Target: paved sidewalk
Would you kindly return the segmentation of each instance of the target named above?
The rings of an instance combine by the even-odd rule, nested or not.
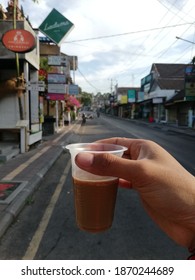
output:
[[[179,134],[184,134],[190,136],[195,137],[195,128],[190,128],[186,126],[178,126],[173,124],[163,123],[154,123],[142,122],[135,120],[131,120],[139,123],[146,124],[147,126],[151,126],[151,127],[160,129],[166,131],[170,131],[175,132]]]
[[[7,183],[20,183],[16,190],[5,200],[0,200],[0,239],[12,223],[20,212],[30,197],[38,187],[45,175],[58,158],[62,154],[63,150],[62,146],[64,142],[69,143],[71,142],[71,133],[73,129],[77,126],[79,128],[81,123],[76,123],[63,128],[60,132],[48,137],[44,137],[42,143],[35,148],[28,152],[24,154],[20,154],[15,158],[10,160],[4,164],[0,165],[0,182]],[[188,135],[195,138],[195,129],[188,128],[184,127],[177,127],[166,124],[147,123],[136,120],[127,120],[131,122],[135,122],[140,125],[147,125],[157,129],[161,129],[165,131],[171,131],[182,134]]]
[[[63,144],[66,140],[66,143],[70,143],[71,137],[71,131],[76,125],[80,127],[80,124],[75,123],[69,126],[66,126],[57,133],[51,136],[43,137],[43,141],[35,148],[24,154],[20,154],[14,158],[10,160],[4,164],[0,165],[0,184],[12,183],[17,186],[16,190],[11,193],[8,197],[4,199],[0,199],[0,239],[12,223],[27,202],[29,198],[35,191],[38,187],[47,172],[63,152]]]

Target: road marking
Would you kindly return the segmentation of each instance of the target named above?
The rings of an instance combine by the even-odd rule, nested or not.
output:
[[[24,163],[18,166],[18,167],[8,174],[3,178],[0,180],[8,181],[12,180],[21,172],[30,165],[30,164],[41,156],[51,148],[51,146],[47,146],[45,147],[39,151],[37,153]],[[75,123],[74,125],[69,127],[68,130],[67,130],[60,135],[54,140],[53,139],[52,144],[54,143],[54,144],[58,142],[63,136],[73,129],[76,125]]]
[[[1,179],[4,180],[9,180],[7,181],[11,180],[21,172],[30,164],[35,160],[37,159],[43,154],[51,148],[50,146],[48,147],[46,147],[42,149],[42,150],[38,152],[28,160],[24,163],[18,166],[18,167],[8,174],[3,178]]]
[[[49,204],[47,207],[39,225],[30,243],[24,256],[23,255],[23,260],[33,260],[37,252],[42,239],[48,225],[54,209],[59,197],[68,174],[71,166],[71,161],[69,160],[60,179],[55,191],[54,194],[53,194]]]
[[[69,127],[68,130],[67,130],[64,132],[54,140],[53,139],[52,143],[56,143],[57,142],[66,134],[74,128],[75,124],[74,125]]]

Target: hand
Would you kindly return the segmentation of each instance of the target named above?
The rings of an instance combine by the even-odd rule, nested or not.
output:
[[[81,168],[87,171],[98,175],[119,177],[120,186],[135,189],[139,194],[145,208],[150,216],[168,235],[180,245],[188,247],[190,250],[195,249],[195,178],[186,170],[166,151],[160,146],[152,141],[121,138],[109,138],[97,142],[117,144],[129,148],[124,154],[123,159],[111,154],[101,154],[79,153],[75,159],[77,165]]]

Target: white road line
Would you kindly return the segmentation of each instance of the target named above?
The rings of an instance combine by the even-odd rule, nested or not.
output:
[[[12,180],[21,172],[27,167],[35,160],[37,159],[51,148],[51,146],[48,146],[42,149],[42,150],[38,152],[27,161],[24,163],[20,165],[14,170],[8,174],[3,178],[0,180],[8,181]],[[71,126],[64,132],[54,140],[51,142],[55,144],[56,143],[66,134],[76,126],[76,124],[72,125],[74,126]]]
[[[44,214],[36,232],[35,233],[24,256],[23,255],[23,260],[33,260],[37,252],[42,239],[47,227],[51,217],[54,209],[59,197],[63,187],[64,183],[65,182],[69,171],[71,166],[71,163],[69,159],[67,166],[66,166],[62,175],[57,186],[56,185],[56,189]]]
[[[51,148],[50,146],[48,147],[46,147],[42,149],[42,150],[38,152],[27,161],[24,163],[20,165],[14,170],[8,174],[3,178],[1,179],[4,180],[11,180],[21,172],[30,164],[35,160],[38,158]]]

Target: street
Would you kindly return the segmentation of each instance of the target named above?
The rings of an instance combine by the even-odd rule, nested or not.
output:
[[[136,192],[123,189],[118,190],[117,200],[113,225],[111,229],[101,234],[92,234],[79,230],[76,225],[75,219],[71,172],[70,155],[65,151],[58,159],[47,174],[41,184],[37,192],[29,199],[28,203],[18,217],[16,222],[10,227],[4,236],[0,241],[0,260],[19,260],[24,259],[47,260],[122,260],[174,260],[185,259],[188,255],[187,250],[177,245],[164,234],[147,215],[143,208]],[[169,130],[164,126],[160,129],[156,127],[150,127],[144,124],[137,124],[130,121],[117,119],[105,116],[101,116],[100,118],[88,119],[85,125],[74,131],[64,144],[79,142],[91,142],[99,139],[112,137],[145,138],[155,141],[161,145],[171,153],[187,170],[195,175],[195,162],[194,139],[188,136],[178,134]]]

